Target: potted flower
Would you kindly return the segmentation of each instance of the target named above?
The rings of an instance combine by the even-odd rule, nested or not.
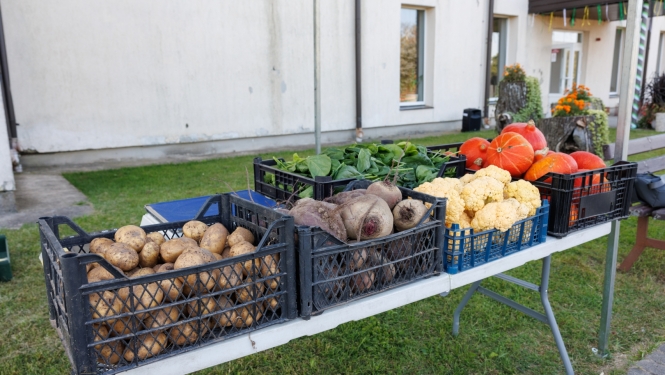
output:
[[[638,126],[645,128],[651,127],[655,130],[661,132],[665,132],[665,74],[654,77],[646,88],[644,103],[640,109],[639,114],[642,116],[638,122]]]
[[[497,103],[495,108],[496,130],[500,133],[503,128],[510,123],[534,121],[542,118],[542,105],[540,93],[540,85],[538,79],[534,77],[527,76],[525,71],[519,63],[505,67],[504,71],[504,75],[499,85],[499,93]]]
[[[552,118],[542,119],[536,123],[545,136],[549,147],[552,151],[569,153],[580,150],[591,152],[603,157],[603,146],[609,143],[608,117],[600,101],[593,97],[588,87],[574,83],[571,90],[567,90],[552,109]]]

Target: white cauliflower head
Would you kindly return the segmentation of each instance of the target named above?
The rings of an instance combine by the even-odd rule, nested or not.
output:
[[[436,178],[431,182],[424,183],[414,189],[416,191],[436,197],[443,198],[447,198],[446,209],[446,224],[458,223],[461,215],[464,211],[464,203],[459,194],[456,187],[459,183],[459,180],[450,178]]]
[[[538,188],[529,182],[524,180],[517,180],[507,185],[504,190],[504,199],[514,198],[521,203],[529,207],[529,212],[528,216],[532,216],[536,214],[537,208],[541,207],[542,202]]]
[[[492,177],[498,180],[505,185],[507,185],[513,180],[509,172],[503,169],[493,165],[490,165],[477,171],[473,174],[467,174],[460,178],[460,180],[463,184],[467,184],[480,177]]]
[[[460,196],[464,201],[465,209],[472,212],[476,212],[483,208],[487,204],[493,202],[499,202],[503,201],[503,194],[504,184],[498,180],[492,177],[483,176],[475,179],[463,187]]]
[[[513,202],[501,201],[503,202],[492,202],[485,205],[482,209],[477,212],[472,221],[471,225],[475,232],[480,232],[492,229],[496,229],[502,232],[509,230],[518,219],[518,214]]]

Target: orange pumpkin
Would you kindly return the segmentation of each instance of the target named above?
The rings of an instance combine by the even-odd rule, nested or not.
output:
[[[486,162],[484,166],[490,165],[494,165],[507,171],[514,177],[520,177],[523,173],[527,171],[533,162],[534,158],[534,151],[532,146],[524,137],[517,133],[511,132],[507,132],[501,134],[492,140],[488,149]]]
[[[577,151],[570,154],[577,163],[578,167],[581,169],[586,169],[590,170],[594,169],[605,168],[606,166],[605,162],[601,158],[594,154],[589,152],[583,151]]]
[[[535,152],[534,158],[534,162],[538,161],[545,157],[546,156],[554,153],[555,152],[548,149],[543,149]]]
[[[490,142],[485,139],[478,137],[474,137],[469,139],[462,144],[459,149],[460,153],[466,156],[466,168],[475,170],[479,170],[483,165],[486,159],[487,150],[490,144]]]
[[[527,123],[514,123],[507,126],[503,129],[501,133],[513,132],[517,133],[521,135],[532,145],[533,149],[537,152],[542,150],[546,153],[548,149],[546,139],[544,135],[535,125],[534,121],[532,119]]]
[[[578,168],[576,162],[570,155],[563,153],[556,152],[549,155],[534,163],[526,172],[524,176],[524,180],[534,181],[548,173],[552,172],[554,173],[569,174],[577,172]],[[544,182],[550,182],[552,178],[548,178]]]

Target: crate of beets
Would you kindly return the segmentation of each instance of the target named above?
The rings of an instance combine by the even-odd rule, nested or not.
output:
[[[572,232],[615,220],[628,218],[634,181],[637,173],[637,164],[633,162],[619,161],[614,165],[567,174],[550,172],[534,181],[529,181],[539,189],[542,199],[547,200],[550,206],[548,224],[548,234],[555,237],[562,238]],[[428,149],[444,152],[459,152],[462,143],[453,143],[428,147]],[[474,173],[474,170],[467,168],[465,173]]]
[[[295,221],[298,239],[300,310],[301,316],[306,319],[313,315],[318,315],[328,309],[411,282],[440,274],[443,267],[443,225],[445,221],[446,199],[433,197],[400,187],[398,197],[401,201],[391,210],[386,202],[362,189],[370,183],[365,180],[352,182],[347,191],[326,199],[327,203],[307,199],[299,200],[291,211]],[[311,221],[309,217],[313,211],[318,212],[318,219]],[[364,238],[373,236],[381,232],[377,238]]]
[[[144,226],[131,226],[95,233],[87,233],[66,217],[48,217],[39,219],[42,255],[51,323],[58,333],[75,373],[110,374],[132,369],[154,361],[292,319],[297,318],[296,281],[296,266],[293,218],[229,194],[211,196],[194,220]],[[208,216],[204,215],[212,205],[216,205],[220,214]]]
[[[376,181],[385,179],[389,175],[396,185],[408,188],[413,188],[436,177],[453,176],[463,172],[465,160],[456,154],[444,152],[407,142],[376,144],[356,144],[344,147],[325,149],[322,154],[303,158],[295,154],[290,162],[277,158],[263,160],[259,157],[254,159],[254,183],[256,191],[268,197],[282,202],[295,200],[306,197],[321,200],[341,191],[352,181],[362,179]]]

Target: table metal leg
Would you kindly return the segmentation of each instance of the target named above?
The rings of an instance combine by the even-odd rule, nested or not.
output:
[[[457,336],[459,331],[459,318],[462,310],[476,291],[506,305],[526,314],[550,326],[553,335],[567,374],[574,374],[573,369],[552,309],[548,299],[548,290],[551,260],[551,255],[543,259],[540,285],[536,285],[513,277],[508,275],[500,274],[494,276],[501,279],[540,293],[541,300],[545,313],[543,314],[480,286],[481,280],[473,283],[469,290],[465,295],[460,303],[454,313],[453,328],[453,335]]]
[[[479,280],[472,284],[472,285],[465,295],[460,303],[456,309],[454,313],[453,328],[453,336],[457,336],[459,332],[459,318],[462,310],[476,291],[479,287],[482,280]]]

